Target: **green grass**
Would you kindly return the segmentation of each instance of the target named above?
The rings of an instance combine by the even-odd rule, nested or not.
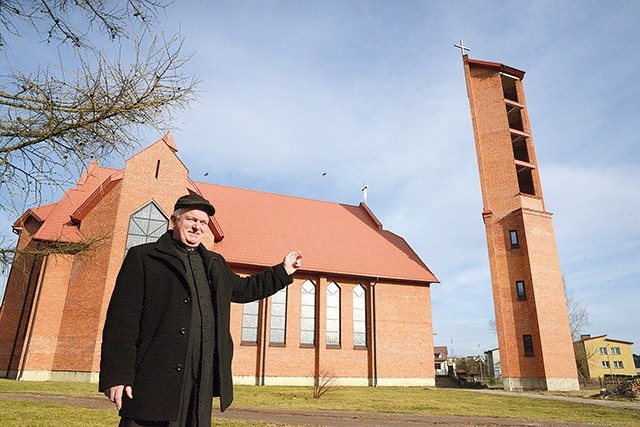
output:
[[[542,421],[546,420],[633,426],[640,426],[640,410],[612,408],[587,404],[505,395],[480,393],[472,391],[453,389],[387,387],[376,388],[356,387],[344,387],[327,393],[320,399],[312,399],[311,388],[297,387],[254,387],[240,386],[235,388],[235,406],[293,409],[317,409],[420,414],[433,415],[480,416]]]
[[[0,427],[50,427],[54,426],[75,427],[114,427],[118,425],[119,419],[116,410],[90,409],[80,408],[58,404],[40,403],[29,401],[0,399]],[[231,420],[216,420],[213,424],[217,427],[243,427],[258,426],[267,427],[284,426],[280,424],[260,423]]]
[[[356,387],[343,387],[329,392],[320,399],[313,399],[311,387],[275,387],[235,386],[234,407],[328,410],[424,414],[433,415],[476,416],[496,417],[538,421],[559,421],[631,426],[640,426],[640,410],[614,408],[555,400],[537,399],[527,397],[480,393],[472,391],[451,389],[384,387],[378,388]],[[0,427],[11,426],[117,426],[117,414],[115,410],[87,409],[58,404],[6,399],[0,393]],[[80,383],[22,382],[0,379],[0,391],[76,394],[99,396],[95,384]],[[224,420],[216,419],[214,425],[234,427],[257,426],[276,426],[276,424]]]
[[[119,417],[115,411],[87,409],[57,404],[18,400],[9,400],[4,398],[0,400],[0,413],[2,413],[0,420],[0,426],[7,427],[12,426],[39,427],[62,426],[78,427],[85,426],[117,426]]]

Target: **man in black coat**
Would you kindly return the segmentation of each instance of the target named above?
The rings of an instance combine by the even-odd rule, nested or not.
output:
[[[295,251],[286,255],[282,263],[249,277],[241,277],[232,272],[222,256],[208,250],[200,243],[211,217],[215,212],[214,207],[201,196],[192,194],[178,198],[171,219],[172,228],[157,241],[130,248],[118,275],[107,313],[103,334],[99,388],[116,405],[121,417],[120,427],[151,426],[188,427],[211,426],[212,396],[220,396],[220,410],[224,411],[232,403],[233,395],[231,366],[233,345],[229,330],[231,302],[246,303],[270,296],[291,283],[291,276],[300,266],[302,254]]]

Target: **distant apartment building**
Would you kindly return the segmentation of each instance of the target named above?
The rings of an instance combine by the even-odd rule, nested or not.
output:
[[[633,342],[611,339],[604,335],[593,337],[589,335],[582,335],[579,341],[574,342],[574,348],[577,366],[581,376],[587,379],[590,379],[618,376],[633,376],[637,374],[632,349]]]

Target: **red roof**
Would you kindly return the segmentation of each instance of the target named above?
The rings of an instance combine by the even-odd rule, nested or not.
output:
[[[349,276],[421,282],[438,282],[435,277],[402,237],[381,229],[381,225],[365,205],[355,206],[230,187],[204,183],[197,183],[202,195],[213,203],[216,208],[216,217],[225,234],[224,239],[214,247],[232,264],[267,266],[279,262],[284,254],[292,250],[301,250],[304,255],[303,266],[304,271],[340,274]]]
[[[75,242],[83,240],[83,237],[72,220],[72,214],[91,199],[92,194],[101,187],[101,184],[120,172],[120,170],[101,167],[92,161],[74,189],[67,190],[59,202],[30,210],[21,216],[14,226],[29,213],[35,214],[36,218],[44,222],[34,236],[34,239],[67,242]]]
[[[382,225],[364,203],[356,206],[190,181],[185,183],[186,191],[196,191],[212,202],[216,208],[216,214],[211,223],[216,242],[214,250],[221,253],[231,264],[247,266],[269,266],[280,262],[283,256],[291,250],[302,250],[304,255],[303,271],[354,277],[366,277],[373,280],[382,279],[424,284],[439,282],[402,237],[383,229]],[[30,215],[43,222],[34,239],[71,242],[83,240],[78,225],[122,177],[123,170],[101,167],[92,162],[75,187],[67,191],[59,202],[29,210],[16,221],[14,227],[21,227],[25,218]],[[162,140],[176,152],[172,137],[168,133]]]

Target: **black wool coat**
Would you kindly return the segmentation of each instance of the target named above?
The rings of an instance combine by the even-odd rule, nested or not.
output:
[[[128,251],[119,273],[107,312],[102,341],[99,384],[100,392],[114,385],[132,385],[133,399],[124,396],[120,415],[128,418],[159,421],[177,419],[185,369],[193,303],[182,262],[174,254],[175,250],[170,230],[156,242],[133,247]],[[214,357],[214,396],[220,396],[220,410],[224,411],[233,401],[232,363],[233,345],[230,329],[230,302],[246,303],[270,296],[291,283],[292,279],[281,264],[245,278],[233,273],[222,256],[208,250],[201,244],[198,250],[204,262],[216,317],[216,351]]]

